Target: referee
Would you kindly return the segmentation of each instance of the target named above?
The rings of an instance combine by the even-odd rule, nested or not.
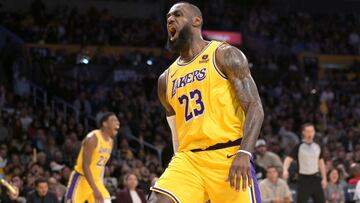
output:
[[[322,153],[321,147],[313,141],[315,134],[315,128],[313,124],[309,123],[305,123],[302,127],[303,141],[293,149],[290,155],[285,158],[283,168],[283,177],[286,181],[289,175],[288,170],[291,163],[295,159],[298,163],[299,177],[298,182],[298,186],[297,203],[307,203],[310,197],[312,197],[314,203],[325,203],[325,199],[323,190],[326,186],[327,182],[326,177],[326,172],[325,165]]]

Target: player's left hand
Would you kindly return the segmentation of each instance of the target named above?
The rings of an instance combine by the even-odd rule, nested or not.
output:
[[[234,159],[230,168],[228,177],[226,181],[229,181],[230,183],[231,188],[234,188],[235,185],[235,189],[238,193],[240,190],[240,180],[242,180],[242,191],[246,191],[248,185],[250,187],[252,183],[251,167],[250,160],[250,156],[247,154],[241,153],[237,153]]]

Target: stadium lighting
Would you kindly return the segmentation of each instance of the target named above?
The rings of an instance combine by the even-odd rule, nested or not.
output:
[[[153,61],[150,59],[148,59],[146,63],[148,63],[146,64],[150,66],[153,65]]]
[[[82,59],[81,59],[80,63],[87,64],[89,63],[89,60],[85,58],[84,58]]]

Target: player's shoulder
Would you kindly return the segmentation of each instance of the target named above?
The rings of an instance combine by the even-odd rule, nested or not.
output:
[[[94,131],[90,131],[85,137],[85,139],[94,139],[94,136],[96,139],[96,134],[97,134],[96,130],[92,130]]]
[[[223,44],[219,45],[215,51],[215,60],[217,65],[221,68],[241,67],[247,67],[247,59],[245,55],[240,49],[236,47],[226,43],[221,43]]]
[[[171,72],[173,65],[171,65],[161,73],[158,78],[158,85],[166,85],[166,82],[169,76],[169,75]]]
[[[166,85],[167,77],[167,70],[165,71],[161,74],[160,75],[158,78],[158,91],[161,91],[161,93]]]
[[[249,76],[250,74],[250,70],[249,68],[247,59],[243,52],[239,49],[233,46],[226,43],[225,43],[221,45],[220,45],[216,51],[215,54],[215,61],[216,65],[223,74],[228,78],[239,78],[241,79]]]
[[[223,57],[226,53],[231,52],[241,52],[241,50],[236,47],[229,44],[225,42],[220,42],[217,44],[219,44],[216,48],[215,53],[216,55],[215,56],[219,57]]]
[[[94,145],[94,144],[96,145],[97,144],[97,140],[98,140],[96,131],[95,130],[90,132],[89,132],[85,137],[83,141],[83,144],[89,144]]]
[[[167,69],[159,75],[158,80],[161,80],[166,79],[166,76],[168,72],[168,69]]]

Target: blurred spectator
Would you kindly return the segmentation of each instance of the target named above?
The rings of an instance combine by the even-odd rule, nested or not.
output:
[[[7,191],[3,191],[3,193],[1,195],[1,199],[0,199],[2,203],[25,203],[28,201],[25,198],[19,195],[19,191],[17,187],[16,186],[12,186],[15,188],[16,192],[17,193],[13,193],[6,189],[5,190]]]
[[[23,108],[21,111],[20,115],[20,119],[21,125],[23,129],[24,130],[28,129],[28,128],[33,121],[33,118],[28,114],[28,110],[27,108]]]
[[[27,199],[27,203],[58,203],[58,200],[55,194],[49,191],[49,189],[47,180],[41,177],[40,177],[35,180],[35,187],[36,187],[35,191],[29,192],[29,193],[26,198]]]
[[[11,183],[18,188],[20,198],[21,197],[26,197],[26,194],[30,191],[25,188],[24,187],[24,183],[22,177],[18,175],[14,175],[11,179]]]
[[[358,143],[358,137],[357,137],[354,129],[349,129],[345,136],[342,137],[341,140],[344,147],[347,153],[348,152],[353,152],[355,149],[355,147]]]
[[[292,194],[286,182],[286,181],[283,180],[279,178],[279,174],[278,170],[276,166],[268,166],[267,169],[267,175],[266,179],[265,179],[259,183],[259,185],[261,197],[262,202],[267,203],[288,203],[293,201],[292,196]]]
[[[48,181],[49,185],[49,191],[55,194],[57,198],[58,202],[62,202],[62,199],[65,194],[66,190],[66,187],[60,183],[59,183],[57,179],[53,177],[50,177]]]
[[[345,203],[345,198],[344,189],[340,183],[340,173],[338,169],[334,168],[330,170],[327,172],[328,183],[325,189],[325,197],[327,202],[330,203]]]
[[[148,194],[150,190],[149,191],[151,184],[150,176],[150,172],[144,165],[142,168],[141,166],[140,173],[140,177],[138,183],[139,181],[138,186],[139,184],[139,189],[141,189],[146,193],[144,194]]]
[[[104,182],[104,184],[109,193],[112,195],[116,194],[116,193],[118,186],[118,182],[116,177],[111,176],[111,174],[110,167],[105,167]]]
[[[0,143],[2,143],[8,139],[9,133],[7,127],[4,126],[4,122],[2,118],[0,116]]]
[[[352,47],[357,48],[358,48],[358,47],[360,43],[360,38],[358,32],[354,31],[353,31],[349,34],[348,38],[348,42]]]
[[[16,78],[15,83],[15,94],[22,97],[26,97],[30,95],[30,85],[28,81],[25,76],[23,76],[19,78]]]
[[[76,158],[79,152],[79,148],[76,148],[76,146],[72,140],[71,138],[67,137],[66,139],[65,137],[65,142],[63,146],[62,154],[63,160],[66,165],[73,166],[76,160]]]
[[[125,175],[124,179],[126,188],[120,191],[117,195],[117,202],[120,203],[146,203],[146,198],[144,193],[142,190],[136,189],[138,185],[138,180],[137,176],[133,173],[131,173],[126,175]]]
[[[356,203],[360,203],[360,180],[356,185],[356,186],[353,199],[351,200],[355,200]]]
[[[360,178],[360,165],[356,163],[355,163],[351,166],[350,170],[351,172],[351,176],[349,180],[348,179],[348,184],[352,185],[356,185],[359,182]]]
[[[324,91],[321,92],[320,99],[321,102],[330,102],[334,100],[334,94],[328,86]]]
[[[8,162],[7,158],[8,156],[8,149],[6,145],[5,144],[1,144],[0,147],[0,174],[4,175],[4,169],[6,166]]]
[[[283,166],[280,157],[276,154],[267,150],[266,141],[262,139],[258,139],[255,146],[256,150],[256,156],[255,163],[259,166],[265,169],[266,169],[270,166],[272,166],[276,167],[276,168],[280,174],[282,174],[283,168]]]
[[[6,93],[4,85],[0,85],[0,111],[3,109],[6,102]]]
[[[80,95],[80,97],[76,100],[74,102],[74,107],[79,111],[80,111],[81,114],[90,115],[92,111],[91,108],[90,102],[89,101],[86,97],[86,93],[84,92],[83,91]]]
[[[284,122],[279,131],[279,135],[281,138],[281,146],[285,151],[287,153],[294,147],[301,142],[300,141],[299,137],[292,131],[292,123],[289,121],[291,121],[290,118],[288,122]]]

